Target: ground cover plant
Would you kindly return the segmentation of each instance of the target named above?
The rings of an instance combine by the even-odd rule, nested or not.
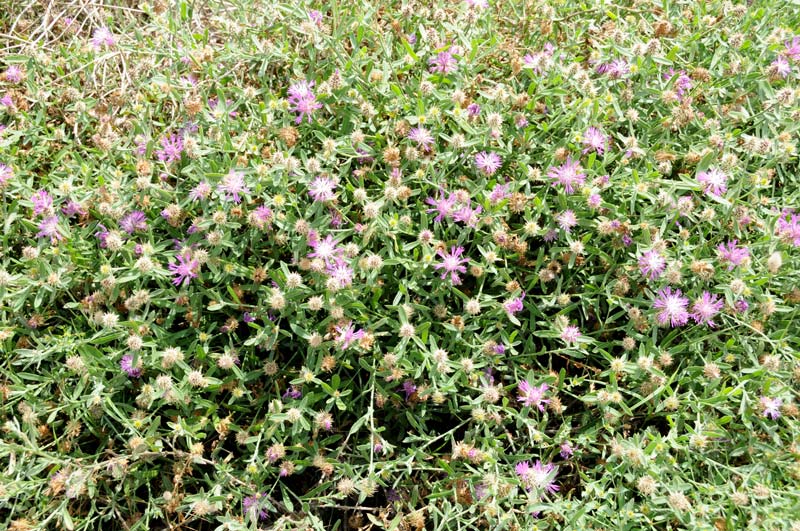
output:
[[[345,2],[199,1],[88,2],[6,2],[0,17],[0,405],[0,518],[10,530],[490,529],[495,530],[800,530],[800,442],[798,436],[800,257],[800,184],[797,149],[800,114],[800,6],[779,0],[586,2],[465,0]]]

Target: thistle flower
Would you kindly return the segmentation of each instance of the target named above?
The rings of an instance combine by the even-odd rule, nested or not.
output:
[[[565,211],[560,213],[556,216],[556,220],[558,224],[565,232],[570,233],[572,228],[578,224],[577,216],[575,215],[574,211],[570,210]]]
[[[308,254],[308,258],[318,258],[324,260],[328,264],[333,264],[338,257],[344,252],[330,234],[323,239],[314,239],[308,243],[314,250],[314,252]]]
[[[364,330],[360,330],[356,331],[351,321],[345,326],[336,326],[335,329],[339,335],[335,341],[340,344],[341,351],[344,351],[355,341],[363,338],[365,333]]]
[[[568,157],[566,161],[559,167],[551,167],[548,172],[548,176],[553,180],[552,185],[559,184],[563,186],[566,193],[571,194],[575,192],[577,188],[584,184],[586,175],[580,172],[581,168],[579,162]]]
[[[790,41],[785,41],[785,48],[782,54],[794,61],[800,60],[800,37],[795,37]]]
[[[13,176],[14,173],[11,167],[5,164],[0,163],[0,189],[5,187]]]
[[[673,291],[670,286],[659,291],[653,305],[654,308],[661,310],[657,315],[657,320],[660,325],[665,325],[669,323],[671,327],[681,326],[686,324],[690,316],[687,310],[689,302],[683,295],[680,289]]]
[[[310,197],[316,202],[324,202],[331,201],[336,197],[335,194],[336,182],[329,178],[318,176],[309,184],[308,191]]]
[[[560,336],[560,338],[564,341],[569,345],[576,344],[581,336],[580,329],[574,325],[569,325],[565,327]]]
[[[517,313],[523,309],[523,300],[525,296],[525,292],[522,292],[521,296],[519,297],[508,299],[503,305],[504,310],[511,315]]]
[[[60,219],[54,215],[43,219],[38,226],[39,231],[36,236],[39,237],[50,237],[52,244],[65,238],[59,233],[57,225]]]
[[[257,493],[244,498],[242,503],[243,507],[243,512],[253,520],[257,519],[264,520],[268,518],[268,512],[266,509],[266,505],[267,495],[262,493]]]
[[[210,184],[205,181],[202,181],[193,187],[189,194],[189,198],[194,201],[207,199],[211,193],[212,189]]]
[[[184,145],[182,136],[175,134],[161,136],[160,142],[162,147],[154,153],[161,162],[169,163],[180,160],[184,149]]]
[[[130,354],[125,354],[120,361],[120,367],[129,377],[134,378],[139,378],[142,373],[142,369],[139,367],[134,367],[133,362],[133,356]]]
[[[311,114],[316,110],[322,108],[322,104],[317,101],[312,89],[314,82],[301,81],[290,86],[288,90],[288,101],[292,106],[291,111],[298,113],[295,123],[299,124],[306,116],[308,123],[312,122]]]
[[[604,153],[609,138],[598,128],[590,126],[583,135],[583,143],[585,147],[583,154],[593,151],[600,155]]]
[[[168,268],[175,276],[172,282],[177,286],[183,285],[184,286],[190,283],[192,279],[197,277],[200,265],[196,260],[192,259],[189,253],[184,253],[176,256],[177,262],[169,264]]]
[[[146,216],[145,216],[144,212],[136,210],[126,215],[120,222],[120,227],[129,234],[132,234],[138,230],[147,230]]]
[[[15,65],[10,65],[4,73],[4,77],[7,82],[12,83],[16,83],[20,82],[23,78],[23,71],[19,66]]]
[[[518,385],[519,394],[518,399],[525,407],[537,407],[542,413],[545,409],[543,404],[548,404],[551,400],[543,398],[549,387],[547,384],[542,384],[538,386],[532,386],[528,380],[521,380]]]
[[[435,73],[448,74],[456,70],[457,65],[457,61],[451,53],[447,51],[442,51],[429,60],[430,68],[430,73]]]
[[[225,198],[233,201],[237,204],[241,202],[241,198],[240,194],[249,194],[250,190],[246,185],[243,173],[231,169],[227,175],[223,177],[222,182],[217,186],[218,191],[223,193]]]
[[[442,262],[433,266],[436,270],[443,269],[441,279],[444,279],[449,273],[452,284],[457,285],[461,285],[461,279],[457,273],[465,273],[466,269],[462,264],[470,261],[466,258],[460,258],[464,251],[463,247],[452,246],[450,253],[446,253],[441,249],[437,250],[437,255],[442,258]]]
[[[655,280],[660,277],[666,268],[666,261],[664,257],[655,250],[649,250],[641,255],[638,262],[641,274],[651,280]]]
[[[724,302],[715,295],[710,294],[708,291],[704,291],[700,297],[693,302],[691,317],[697,324],[706,324],[711,327],[716,327],[712,320],[717,315],[724,305]]]
[[[785,215],[778,219],[776,226],[776,233],[781,240],[787,243],[791,243],[794,247],[800,247],[800,216],[791,214],[788,219]]]
[[[739,242],[735,239],[724,244],[720,244],[717,248],[721,262],[728,262],[728,270],[731,271],[737,266],[741,265],[747,261],[750,255],[748,247],[740,247],[736,244]]]
[[[91,43],[95,50],[98,50],[104,47],[112,47],[116,45],[116,39],[112,32],[108,28],[104,26],[95,29],[91,42]]]
[[[782,400],[778,398],[770,398],[763,395],[760,399],[760,404],[763,409],[763,417],[769,418],[773,420],[777,420],[781,415],[780,408],[782,405]]]
[[[354,272],[347,262],[337,257],[332,264],[327,264],[326,271],[336,287],[343,288],[349,287],[352,283]]]
[[[426,151],[430,150],[434,143],[435,139],[427,129],[421,126],[413,128],[408,132],[407,137],[421,147]]]
[[[46,190],[42,189],[35,192],[31,197],[31,201],[33,204],[33,211],[34,215],[40,215],[52,212],[53,200],[49,193]]]
[[[493,175],[502,165],[502,159],[497,153],[484,151],[475,155],[475,164],[480,171],[487,176]]]
[[[724,172],[717,168],[711,168],[707,171],[699,172],[696,177],[697,181],[703,185],[703,191],[708,195],[722,197],[727,190],[727,182],[729,178]]]
[[[783,56],[778,56],[771,64],[771,68],[775,70],[773,71],[784,79],[788,77],[791,73],[791,66],[788,60]]]
[[[559,486],[555,484],[554,480],[559,468],[551,463],[543,464],[538,459],[532,467],[529,461],[519,462],[514,469],[528,492],[534,490],[546,494],[553,494],[559,490]]]

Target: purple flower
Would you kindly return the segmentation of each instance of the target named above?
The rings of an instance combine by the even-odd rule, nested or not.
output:
[[[475,117],[479,116],[481,111],[481,107],[476,103],[475,104],[474,102],[467,106],[467,112],[470,117]]]
[[[342,249],[338,247],[337,243],[330,234],[323,239],[314,239],[308,243],[314,250],[314,252],[308,254],[308,258],[318,258],[324,260],[328,264],[333,264],[336,258],[342,254]]]
[[[443,269],[441,279],[444,279],[449,272],[450,278],[453,285],[461,285],[461,279],[457,273],[466,273],[466,268],[461,264],[468,262],[468,258],[460,258],[464,251],[463,247],[452,246],[449,254],[439,249],[436,254],[442,258],[442,262],[434,266],[435,270]]]
[[[785,41],[785,48],[783,54],[788,57],[794,61],[800,60],[800,37],[795,37],[790,41]]]
[[[327,264],[326,271],[330,278],[334,280],[337,285],[341,288],[345,288],[351,285],[354,273],[353,269],[343,260],[337,257],[333,264]]]
[[[87,212],[81,204],[71,199],[66,205],[62,206],[61,211],[64,215],[70,218],[76,215],[80,215],[83,216],[87,215]]]
[[[525,292],[522,292],[521,296],[516,298],[508,299],[503,305],[504,310],[509,314],[512,315],[517,313],[523,309],[523,300],[525,296]]]
[[[504,184],[496,184],[492,190],[491,194],[489,196],[490,203],[494,205],[498,204],[501,201],[509,197],[508,189],[508,185]]]
[[[457,62],[453,55],[447,51],[442,51],[429,60],[430,68],[430,72],[434,73],[436,72],[444,74],[448,74],[456,70]]]
[[[39,237],[49,237],[53,243],[65,239],[58,231],[57,225],[60,219],[54,215],[45,218],[38,224],[39,231],[36,236]]]
[[[740,299],[734,302],[734,308],[737,312],[741,313],[745,313],[749,308],[749,305],[745,299]]]
[[[490,176],[494,174],[502,165],[502,159],[497,153],[484,151],[475,155],[475,163],[478,169],[485,175]]]
[[[556,216],[556,220],[561,228],[566,232],[570,233],[572,228],[578,224],[578,220],[573,210],[566,210]]]
[[[787,59],[783,56],[778,56],[771,64],[775,72],[785,79],[788,77],[791,72],[791,66]]]
[[[568,441],[560,444],[560,456],[564,459],[571,457],[574,453],[574,449]]]
[[[563,186],[566,193],[571,194],[575,192],[576,188],[584,184],[586,175],[580,172],[582,169],[577,160],[573,161],[570,156],[560,167],[549,167],[548,176],[553,180],[552,185],[559,184]]]
[[[298,399],[302,398],[302,392],[299,388],[295,386],[290,386],[282,396],[282,398]],[[277,458],[276,456],[274,459],[270,456],[270,452],[268,449],[267,454],[268,460],[273,463]]]
[[[342,351],[346,350],[353,342],[364,337],[364,330],[360,330],[356,331],[351,321],[345,326],[336,326],[335,329],[339,335],[336,340],[336,342],[340,343],[340,347]]]
[[[760,399],[760,404],[763,409],[763,415],[765,418],[769,418],[773,420],[777,420],[781,415],[780,408],[782,405],[782,400],[778,398],[770,398],[763,395]]]
[[[469,206],[471,202],[452,213],[452,217],[454,221],[464,223],[471,227],[475,227],[478,222],[478,215],[482,212],[482,208],[480,205],[473,209]]]
[[[147,230],[146,216],[145,216],[144,212],[136,210],[123,217],[119,226],[129,234],[132,234],[138,230]]]
[[[231,169],[227,175],[222,178],[222,182],[217,187],[218,191],[223,193],[225,198],[233,201],[238,204],[241,200],[240,194],[249,194],[250,190],[246,185],[243,174],[232,169]]]
[[[42,189],[35,192],[31,197],[31,201],[33,204],[33,212],[35,216],[52,212],[53,202],[52,198],[46,190]]]
[[[142,372],[141,368],[133,366],[133,356],[130,354],[125,354],[120,361],[120,367],[129,377],[134,378],[138,378],[141,376]]]
[[[583,136],[583,143],[585,147],[582,154],[586,154],[590,151],[594,151],[601,156],[605,151],[608,138],[600,129],[592,126],[587,129]]]
[[[417,387],[412,380],[406,380],[402,385],[402,389],[406,396],[406,400],[409,400],[412,395],[417,392]]]
[[[105,226],[101,224],[96,225],[101,229],[94,234],[100,241],[100,248],[106,248],[107,246],[106,240],[109,235],[109,232]]]
[[[246,323],[252,323],[256,321],[256,319],[253,315],[248,312],[243,312],[243,315],[242,320]]]
[[[425,210],[427,213],[436,212],[438,215],[434,218],[434,222],[441,222],[443,219],[451,216],[453,207],[455,206],[456,199],[454,195],[450,193],[446,198],[444,191],[440,189],[440,196],[438,200],[431,197],[428,197],[425,202],[429,205],[433,206],[434,208]]]
[[[407,137],[423,148],[423,150],[428,151],[433,146],[435,139],[427,129],[421,126],[413,128],[408,132]]]
[[[9,108],[15,108],[14,102],[10,94],[6,94],[1,98],[0,99],[0,105],[2,105]]]
[[[720,244],[717,248],[721,262],[728,262],[728,270],[731,271],[737,266],[741,265],[747,261],[750,255],[747,247],[737,247],[737,240],[727,242],[726,244]]]
[[[206,199],[212,192],[212,187],[207,181],[202,181],[190,190],[189,196],[193,201],[202,200]]]
[[[290,110],[299,114],[294,122],[299,124],[306,116],[308,123],[312,122],[311,114],[316,110],[322,108],[322,104],[317,101],[312,89],[314,82],[301,81],[290,86],[288,90],[288,101],[293,106]]]
[[[543,398],[549,387],[547,384],[542,384],[538,386],[532,386],[528,380],[521,380],[518,385],[519,394],[518,399],[525,407],[537,407],[542,413],[545,409],[543,404],[548,404],[551,400]]]
[[[12,65],[7,68],[4,74],[5,80],[11,83],[17,83],[21,81],[23,77],[23,73],[21,68],[16,65]]]
[[[610,78],[618,79],[630,73],[630,67],[626,60],[620,58],[607,63],[602,64],[596,68],[598,74],[607,74]]]
[[[551,463],[543,464],[538,459],[532,467],[528,461],[519,462],[514,469],[528,492],[532,490],[543,492],[541,494],[551,494],[557,492],[559,488],[554,481],[558,468]]]
[[[257,225],[262,228],[270,224],[273,218],[273,212],[267,205],[261,205],[253,211],[253,215],[255,219]]]
[[[329,178],[318,176],[309,184],[308,193],[315,202],[325,202],[333,200],[335,197],[336,182]]]
[[[268,495],[260,493],[255,493],[255,494],[244,498],[242,503],[243,505],[243,512],[253,520],[257,518],[261,520],[267,519],[268,515],[265,503]]]
[[[318,25],[323,21],[323,14],[318,10],[310,10],[308,13],[309,19],[314,23]]]
[[[778,219],[776,227],[776,233],[780,239],[786,243],[790,243],[796,247],[800,247],[800,216],[792,214],[788,219],[784,216]]]
[[[570,345],[576,344],[581,336],[580,329],[574,325],[569,325],[565,327],[560,336],[563,341]]]
[[[715,295],[710,294],[708,291],[704,291],[700,297],[693,302],[691,317],[697,324],[706,324],[711,327],[715,326],[712,320],[724,306],[724,302]]]
[[[673,291],[671,287],[666,287],[658,292],[657,297],[653,304],[654,308],[661,310],[657,315],[657,321],[662,326],[668,323],[673,327],[685,325],[688,321],[690,316],[687,310],[689,300],[683,296],[682,292],[678,289]]]
[[[638,262],[641,274],[651,280],[655,280],[661,276],[666,267],[666,260],[661,254],[654,250],[649,250],[641,255]]]
[[[166,163],[169,163],[180,160],[184,149],[184,145],[182,137],[176,134],[162,136],[160,141],[162,148],[156,151],[156,155],[159,160]]]
[[[711,168],[707,171],[699,172],[696,177],[697,181],[703,185],[703,191],[708,195],[722,197],[727,190],[727,182],[729,178],[724,172],[717,168]]]
[[[168,268],[175,276],[172,282],[177,286],[190,284],[192,278],[197,278],[200,265],[196,260],[191,258],[190,254],[188,252],[176,256],[177,262],[169,264]]]
[[[0,163],[0,188],[5,187],[8,183],[8,182],[13,176],[13,171],[11,167],[5,164]]]
[[[116,45],[116,38],[106,26],[95,29],[91,42],[96,51],[103,47],[112,47]]]

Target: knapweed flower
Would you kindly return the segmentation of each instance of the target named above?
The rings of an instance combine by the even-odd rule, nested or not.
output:
[[[621,78],[630,73],[630,67],[627,61],[620,58],[621,59],[616,59],[610,62],[599,65],[596,70],[598,74],[605,74],[612,78],[617,79]]]
[[[419,126],[409,130],[407,137],[414,142],[424,150],[428,152],[433,145],[435,140],[429,131],[425,127]]]
[[[265,502],[267,498],[266,494],[256,493],[244,498],[242,503],[243,505],[243,512],[252,520],[258,519],[263,520],[268,518],[268,512],[266,508]]]
[[[172,282],[177,286],[190,284],[192,278],[197,278],[200,265],[188,252],[177,255],[176,258],[177,262],[168,264],[169,269],[175,276]]]
[[[162,147],[154,153],[161,162],[169,163],[180,160],[184,149],[184,145],[182,136],[175,134],[161,136],[160,142]]]
[[[340,258],[336,258],[333,264],[328,264],[326,267],[326,271],[330,278],[338,288],[343,288],[349,287],[352,283],[354,272],[348,263]]]
[[[433,206],[434,208],[425,210],[428,213],[436,212],[438,215],[434,218],[434,222],[440,222],[445,218],[450,217],[456,202],[456,197],[452,194],[445,195],[444,191],[440,190],[440,194],[439,199],[435,199],[432,197],[428,197],[425,202],[429,205]]]
[[[322,108],[322,104],[317,101],[312,89],[314,82],[301,81],[290,86],[288,90],[288,101],[292,106],[291,111],[298,113],[295,123],[299,124],[305,116],[310,124],[312,120],[311,115],[316,110]]]
[[[574,325],[569,325],[565,327],[560,336],[560,338],[564,341],[569,345],[576,344],[581,336],[580,329]]]
[[[484,151],[475,155],[475,162],[476,166],[481,172],[487,176],[493,175],[502,165],[502,159],[497,153]]]
[[[91,42],[96,51],[104,47],[112,47],[116,45],[116,38],[107,27],[100,27],[95,29]]]
[[[785,41],[785,48],[782,54],[795,61],[800,60],[800,37],[795,37],[790,41]]]
[[[433,266],[436,270],[443,269],[441,279],[444,279],[449,273],[452,284],[457,285],[461,285],[461,279],[458,273],[466,273],[466,268],[463,264],[469,261],[468,258],[460,258],[464,251],[463,247],[452,246],[449,254],[441,249],[437,250],[437,255],[442,258],[442,262]]]
[[[16,83],[20,82],[23,78],[23,71],[19,66],[15,65],[10,65],[4,73],[4,77],[7,82],[12,83]]]
[[[58,231],[58,226],[59,219],[56,215],[45,217],[38,225],[39,231],[36,236],[39,237],[49,237],[53,243],[65,239]]]
[[[125,354],[120,361],[120,366],[121,370],[125,372],[129,377],[134,378],[139,378],[142,373],[142,369],[138,366],[133,366],[133,355],[129,354]]]
[[[763,395],[760,399],[760,404],[763,410],[763,417],[769,418],[773,420],[777,420],[781,415],[780,408],[782,405],[782,400],[778,398],[770,398]]]
[[[518,387],[519,394],[518,399],[525,407],[534,407],[543,412],[545,410],[544,405],[549,403],[550,400],[544,398],[545,394],[549,387],[547,384],[542,384],[538,386],[532,386],[527,379],[519,382]]]
[[[509,299],[503,304],[503,308],[508,314],[512,315],[517,313],[523,309],[523,300],[525,296],[525,292],[522,292],[521,296]]]
[[[13,171],[11,167],[5,164],[0,163],[0,188],[5,187],[14,175]]]
[[[731,271],[737,266],[744,264],[748,260],[750,255],[748,247],[741,247],[737,246],[738,240],[728,241],[726,244],[720,244],[717,248],[719,256],[721,261],[728,263],[728,270]]]
[[[323,239],[316,239],[309,241],[309,245],[314,249],[314,252],[308,254],[308,258],[318,258],[324,260],[326,264],[333,264],[336,259],[344,252],[330,234]]]
[[[583,136],[583,144],[585,148],[582,153],[585,154],[591,151],[595,151],[598,155],[602,155],[605,151],[608,140],[608,137],[598,128],[591,126],[586,131]]]
[[[336,182],[330,178],[318,176],[309,184],[308,191],[310,197],[316,202],[325,202],[333,200],[335,197]]]
[[[543,464],[538,459],[532,467],[529,461],[520,462],[516,465],[515,470],[522,483],[528,491],[534,490],[543,494],[552,494],[558,491],[559,487],[555,483],[555,478],[559,468],[551,463]]]
[[[658,292],[657,296],[652,306],[660,311],[657,315],[657,320],[659,324],[663,326],[669,323],[671,327],[675,327],[685,325],[688,321],[690,316],[687,310],[689,302],[683,295],[680,289],[674,290],[670,287],[666,287]]]
[[[776,234],[783,242],[791,244],[796,247],[800,247],[800,216],[792,214],[790,215],[779,218],[776,225]]]
[[[666,261],[664,257],[655,250],[649,250],[641,255],[638,262],[641,274],[651,280],[655,280],[660,277],[666,268]]]
[[[784,79],[788,77],[791,72],[791,66],[787,59],[783,56],[778,56],[771,64],[773,71]]]
[[[53,202],[52,198],[48,192],[42,189],[35,192],[31,197],[31,201],[33,204],[33,211],[34,215],[40,215],[52,212]]]
[[[574,454],[574,450],[571,444],[567,441],[560,445],[560,455],[564,460],[570,457]]]
[[[580,172],[582,169],[578,161],[568,157],[566,161],[559,167],[549,167],[548,176],[553,180],[552,185],[559,185],[563,186],[566,193],[571,194],[575,192],[577,188],[584,184],[586,175]]]
[[[223,177],[222,182],[217,186],[218,191],[223,193],[225,198],[233,201],[238,204],[242,199],[240,194],[249,194],[250,190],[246,185],[243,173],[231,169],[227,175]]]
[[[139,230],[147,230],[146,216],[145,216],[144,212],[136,210],[123,217],[120,222],[120,227],[130,235]]]
[[[570,233],[572,228],[578,224],[577,216],[575,215],[574,211],[570,210],[565,211],[560,213],[556,216],[556,220],[558,224],[565,232]]]
[[[703,190],[707,195],[711,195],[719,197],[723,196],[727,190],[727,182],[729,178],[724,172],[717,168],[710,168],[709,170],[697,173],[696,180],[703,185]]]
[[[192,188],[189,194],[190,199],[194,201],[207,199],[212,192],[212,188],[210,184],[206,181],[202,181]]]
[[[406,396],[406,400],[409,400],[413,394],[417,392],[417,387],[412,380],[406,380],[402,385],[402,389]]]
[[[704,291],[700,297],[693,302],[691,317],[697,324],[706,324],[711,327],[715,326],[712,320],[720,311],[725,303],[715,295],[710,294],[708,291]]]
[[[430,73],[435,73],[448,74],[456,70],[457,62],[454,56],[449,51],[442,51],[429,60],[430,68]]]
[[[339,344],[342,351],[346,349],[355,341],[363,338],[365,333],[364,330],[356,330],[351,321],[345,326],[336,326],[334,330],[339,334],[335,341]]]

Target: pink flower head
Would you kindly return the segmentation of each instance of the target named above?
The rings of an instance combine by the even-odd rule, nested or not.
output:
[[[533,386],[526,380],[521,380],[518,385],[519,394],[518,399],[525,407],[535,407],[544,412],[544,404],[548,404],[550,400],[544,398],[546,392],[550,387],[546,384],[542,384],[538,386]]]
[[[475,163],[478,169],[487,176],[493,175],[502,165],[502,159],[497,153],[484,151],[475,155]]]
[[[112,47],[116,45],[116,38],[106,26],[95,29],[91,42],[96,51],[104,47]]]
[[[34,215],[46,214],[52,212],[53,200],[49,193],[45,189],[40,189],[31,196],[31,201],[33,204],[33,211]]]
[[[789,58],[793,61],[797,61],[800,60],[800,37],[795,37],[790,41],[785,41],[785,48],[783,54]]]
[[[243,173],[235,171],[232,168],[227,175],[223,177],[222,182],[217,186],[218,191],[223,193],[225,198],[233,201],[237,204],[241,202],[241,198],[240,194],[249,194],[250,190],[246,185]]]
[[[361,330],[356,331],[351,321],[345,326],[336,326],[335,329],[339,335],[335,341],[340,344],[341,351],[343,351],[349,347],[353,342],[364,337],[365,332]]]
[[[558,224],[565,232],[570,233],[572,228],[578,224],[577,216],[575,214],[573,210],[567,210],[562,212],[556,216],[556,220]]]
[[[524,308],[523,301],[526,292],[522,292],[521,296],[519,297],[508,299],[503,305],[504,310],[511,315],[515,314],[519,312]]]
[[[413,128],[408,132],[407,137],[421,147],[425,151],[429,151],[433,145],[435,140],[429,131],[425,127],[419,126],[414,128]]]
[[[559,487],[555,484],[554,480],[559,468],[551,463],[543,464],[538,459],[532,467],[528,461],[519,462],[514,469],[527,491],[535,490],[547,494],[552,494],[558,491]]]
[[[703,190],[707,195],[711,195],[719,197],[723,196],[727,190],[727,182],[729,178],[724,172],[717,168],[711,168],[707,171],[699,172],[696,177],[697,181],[703,185]]]
[[[309,242],[309,244],[314,250],[314,252],[308,254],[308,258],[318,258],[323,260],[327,263],[332,264],[337,257],[341,256],[343,250],[339,248],[337,243],[331,235],[327,235],[324,239],[318,239],[316,238]]]
[[[144,212],[136,210],[123,217],[120,222],[120,227],[129,234],[132,234],[137,231],[143,230],[147,230],[146,216],[145,216]]]
[[[717,248],[721,262],[728,262],[728,270],[731,271],[737,266],[741,265],[747,261],[750,255],[748,247],[739,247],[737,244],[737,240],[733,240],[724,244],[720,244]]]
[[[39,231],[36,237],[50,237],[52,244],[65,238],[58,232],[58,226],[59,218],[54,215],[45,218],[38,224]]]
[[[310,124],[312,120],[311,115],[316,110],[322,108],[322,104],[317,101],[315,96],[312,91],[314,81],[308,82],[304,80],[290,86],[288,90],[288,101],[292,106],[291,111],[298,113],[295,123],[299,124],[305,116]]]
[[[437,216],[434,218],[434,222],[440,222],[445,218],[450,217],[456,202],[456,197],[452,194],[445,196],[444,190],[440,190],[439,199],[435,199],[431,197],[428,197],[425,202],[429,205],[433,206],[434,208],[425,210],[429,213],[436,212]]]
[[[323,202],[332,201],[335,197],[336,182],[330,178],[318,176],[309,184],[308,191],[310,197],[316,202]]]
[[[354,272],[347,262],[337,256],[332,265],[331,263],[326,266],[326,271],[331,279],[341,288],[345,288],[351,285],[354,273]]]
[[[774,72],[780,75],[784,79],[788,77],[792,70],[789,61],[783,56],[778,56],[771,64],[772,68],[774,68]]]
[[[158,159],[163,162],[168,163],[180,160],[184,149],[184,145],[182,136],[175,134],[161,136],[160,142],[162,147],[155,152]]]
[[[191,254],[187,252],[176,256],[177,262],[169,264],[168,268],[175,276],[172,282],[177,286],[190,284],[192,278],[197,278],[200,265],[198,261],[191,258]]]
[[[548,176],[553,180],[552,185],[559,184],[563,186],[566,193],[571,194],[575,192],[576,188],[584,184],[586,175],[580,172],[582,169],[579,162],[568,157],[566,161],[559,167],[551,167],[548,172]]]
[[[12,168],[6,164],[0,163],[0,189],[6,186],[11,178],[13,177],[14,173]]]
[[[205,181],[201,181],[190,191],[189,196],[193,201],[202,200],[207,199],[212,192],[212,188],[210,184]]]
[[[783,216],[777,220],[776,233],[781,240],[786,243],[790,243],[796,247],[800,247],[800,216],[792,214],[787,216]]]
[[[658,292],[657,297],[653,303],[653,307],[661,311],[657,314],[657,320],[660,325],[665,326],[668,322],[672,328],[684,325],[688,322],[690,316],[687,310],[689,300],[684,297],[680,289],[673,291],[671,287],[666,287]]]
[[[700,297],[693,302],[691,315],[692,319],[698,324],[706,324],[710,327],[714,327],[713,318],[717,315],[724,305],[724,302],[715,295],[710,294],[708,291],[704,291]]]
[[[580,329],[574,325],[569,325],[565,327],[560,336],[563,341],[570,345],[576,344],[581,336]]]
[[[457,61],[453,55],[453,54],[448,51],[442,51],[429,60],[430,68],[430,72],[435,73],[448,74],[456,70],[457,66]]]
[[[466,269],[463,264],[469,261],[467,258],[460,258],[464,251],[463,247],[452,246],[449,254],[439,249],[436,254],[442,258],[442,262],[434,266],[435,270],[443,269],[441,279],[445,279],[449,272],[452,285],[461,285],[461,279],[458,273],[465,273]]]
[[[120,367],[129,377],[134,378],[139,378],[142,373],[142,369],[133,365],[133,356],[130,354],[125,354],[120,361]]]
[[[653,281],[659,278],[666,268],[666,260],[661,254],[654,250],[649,250],[640,257],[638,262],[641,274]]]
[[[15,65],[11,65],[5,70],[4,76],[5,80],[10,83],[16,83],[20,82],[23,78],[23,74],[22,70],[19,66]]]
[[[782,405],[782,400],[778,398],[770,398],[763,395],[760,399],[760,404],[763,409],[763,415],[765,418],[769,418],[773,420],[777,420],[781,415],[780,408]]]
[[[599,129],[592,126],[587,129],[583,136],[583,144],[586,146],[583,152],[585,154],[591,151],[594,151],[601,156],[605,151],[608,140],[608,137]]]

